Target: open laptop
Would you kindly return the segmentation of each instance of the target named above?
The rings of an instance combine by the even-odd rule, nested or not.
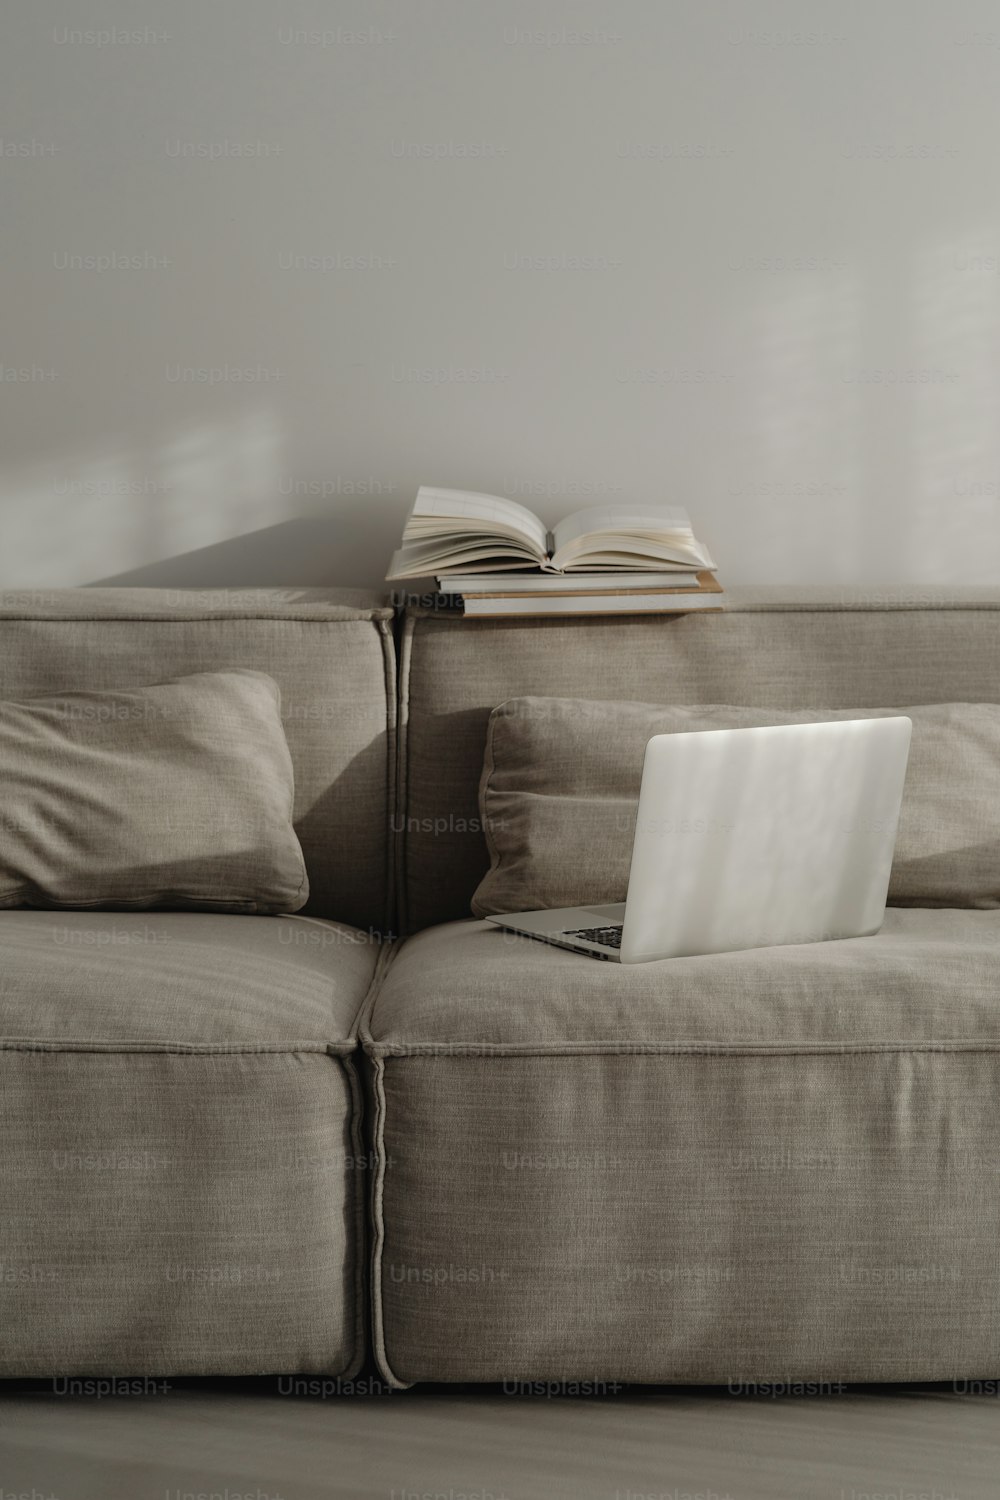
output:
[[[487,918],[495,925],[599,958],[626,963],[874,934],[883,922],[912,726],[908,716],[658,735],[649,740],[645,754],[626,903],[508,914]]]

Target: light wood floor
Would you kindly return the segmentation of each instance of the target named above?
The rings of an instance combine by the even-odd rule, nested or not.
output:
[[[996,1500],[1000,1495],[1000,1396],[959,1396],[947,1387],[863,1389],[831,1396],[747,1399],[716,1391],[637,1388],[600,1399],[523,1399],[492,1388],[424,1389],[367,1398],[295,1399],[276,1393],[274,1381],[218,1383],[179,1382],[166,1394],[101,1399],[60,1396],[36,1387],[0,1385],[0,1500],[209,1500],[318,1500],[329,1496],[363,1500],[735,1500]]]

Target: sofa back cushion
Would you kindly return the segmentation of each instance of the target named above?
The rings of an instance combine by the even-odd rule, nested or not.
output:
[[[399,814],[401,900],[409,930],[469,915],[472,896],[490,863],[477,799],[491,709],[513,696],[534,695],[685,705],[726,704],[792,709],[820,704],[833,709],[958,702],[1000,702],[1000,589],[926,588],[876,591],[733,589],[725,594],[722,614],[561,620],[472,620],[415,609],[408,616],[401,649],[401,788],[405,799]]]
[[[492,863],[475,894],[471,908],[478,915],[625,901],[645,746],[653,735],[906,714],[912,721],[912,737],[888,897],[890,904],[985,908],[1000,908],[1000,704],[947,704],[890,709],[788,710],[728,706],[672,707],[550,698],[511,699],[491,714],[479,803]]]
[[[295,788],[294,825],[305,859],[310,889],[307,912],[383,931],[389,924],[387,909],[395,707],[391,612],[365,594],[324,590],[176,590],[105,588],[0,592],[0,701],[79,692],[143,687],[191,674],[243,667],[273,678],[281,692],[281,719],[292,760]]]

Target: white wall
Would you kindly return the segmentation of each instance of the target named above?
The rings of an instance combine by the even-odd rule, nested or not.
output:
[[[325,4],[315,0],[169,0],[157,5],[7,0],[0,113],[5,331],[0,342],[0,583],[376,583],[419,481],[511,493],[553,518],[595,496],[685,502],[730,582],[1000,581],[1000,14],[986,1],[849,0],[839,3],[715,0],[407,1]],[[138,257],[140,268],[87,269],[69,257]],[[121,27],[138,38],[86,36]]]

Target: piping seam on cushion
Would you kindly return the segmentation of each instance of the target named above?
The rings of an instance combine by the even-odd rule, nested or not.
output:
[[[373,1230],[371,1261],[371,1292],[372,1346],[377,1365],[383,1376],[391,1386],[397,1389],[406,1389],[411,1382],[404,1382],[393,1371],[389,1363],[385,1345],[384,1315],[381,1274],[385,1232],[383,1197],[385,1166],[384,1131],[386,1112],[386,1099],[384,1085],[384,1062],[376,1058],[374,1065],[373,1091],[376,1105],[373,1136],[376,1164],[371,1203]]]
[[[672,1056],[736,1057],[745,1056],[840,1056],[927,1053],[1000,1053],[1000,1038],[991,1041],[969,1040],[910,1042],[767,1044],[750,1043],[716,1044],[679,1044],[599,1042],[552,1044],[508,1043],[392,1043],[376,1042],[367,1037],[362,1039],[365,1050],[371,1058],[459,1057]]]

